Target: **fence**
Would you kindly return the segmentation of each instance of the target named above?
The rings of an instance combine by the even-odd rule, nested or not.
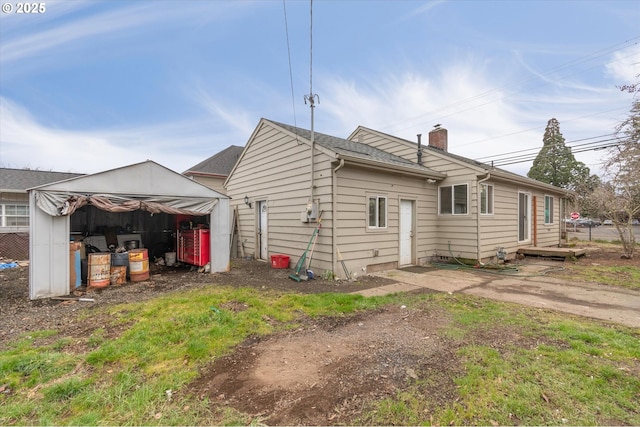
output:
[[[12,233],[0,233],[0,258],[2,258],[16,261],[19,260],[29,260],[29,232],[14,232]]]

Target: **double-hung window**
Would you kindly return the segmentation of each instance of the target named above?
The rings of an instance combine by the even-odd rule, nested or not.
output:
[[[553,224],[554,222],[554,200],[553,196],[551,196],[545,195],[544,200],[544,223],[547,224]]]
[[[490,215],[494,213],[493,209],[494,189],[493,185],[487,184],[481,184],[480,193],[480,214],[488,214]]]
[[[439,187],[439,199],[440,203],[439,210],[439,214],[451,214],[456,215],[468,213],[468,184],[460,184],[456,185]]]
[[[383,196],[368,196],[368,217],[369,221],[368,226],[370,228],[386,228],[387,208],[387,197]]]

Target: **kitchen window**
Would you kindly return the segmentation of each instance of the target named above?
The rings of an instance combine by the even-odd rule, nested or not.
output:
[[[439,187],[439,200],[440,204],[439,211],[440,214],[447,214],[460,215],[468,213],[468,184],[460,184],[456,185]]]
[[[387,197],[383,196],[369,196],[368,200],[369,202],[369,209],[368,213],[369,221],[368,228],[386,228],[387,206]]]

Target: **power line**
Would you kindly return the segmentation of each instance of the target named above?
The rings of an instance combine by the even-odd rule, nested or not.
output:
[[[620,142],[618,138],[603,139],[605,140],[594,141],[582,144],[578,144],[570,148],[572,153],[578,153],[592,151],[596,151],[605,149],[620,145]],[[538,156],[539,152],[535,153],[530,153],[513,156],[491,161],[482,161],[493,166],[504,166],[514,164],[527,162],[535,160]]]
[[[541,149],[538,147],[532,148],[510,152],[500,154],[496,155],[486,156],[478,158],[476,160],[496,158],[502,156],[512,154],[516,154],[521,153],[525,151],[530,151],[535,150],[539,151]],[[612,133],[610,134],[601,135],[599,136],[586,138],[570,141],[565,142],[566,145],[572,144],[572,143],[585,141],[612,136],[615,135]]]

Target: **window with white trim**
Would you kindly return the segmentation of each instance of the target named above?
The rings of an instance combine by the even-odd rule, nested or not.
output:
[[[369,220],[368,227],[371,228],[386,228],[387,206],[387,197],[383,196],[368,196],[368,216]]]
[[[0,204],[0,226],[7,227],[29,226],[29,208],[27,204],[18,204],[15,203],[11,204]]]
[[[460,184],[456,185],[439,187],[439,200],[440,204],[439,209],[439,214],[448,214],[459,215],[468,213],[468,184]]]
[[[486,214],[490,215],[494,213],[493,209],[494,189],[493,185],[489,184],[481,184],[480,195],[480,214]]]
[[[554,222],[554,218],[553,214],[554,208],[554,200],[553,196],[551,196],[545,195],[544,202],[544,223],[547,224],[553,224]]]

